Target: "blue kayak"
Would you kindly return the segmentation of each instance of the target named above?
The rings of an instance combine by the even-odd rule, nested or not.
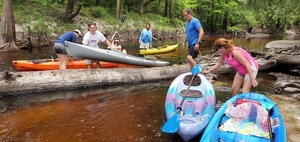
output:
[[[221,108],[217,111],[204,132],[200,141],[201,142],[286,142],[286,132],[284,124],[283,119],[277,107],[274,102],[265,96],[261,94],[248,92],[248,93],[239,94],[233,97],[223,104]]]

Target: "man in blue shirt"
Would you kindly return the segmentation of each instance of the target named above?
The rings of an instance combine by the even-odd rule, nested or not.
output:
[[[150,27],[150,24],[146,24],[146,29],[143,29],[141,33],[139,38],[140,48],[147,49],[149,49],[149,46],[151,49],[152,45],[152,33],[150,29],[151,25]]]
[[[65,41],[76,42],[77,38],[82,35],[80,30],[77,29],[72,32],[67,32],[61,35],[56,41],[54,47],[55,51],[57,54],[60,64],[60,69],[62,70],[66,69],[67,65],[67,61],[68,55],[66,50]]]
[[[183,10],[183,15],[186,21],[186,25],[185,23],[186,29],[186,37],[183,43],[182,48],[184,49],[186,45],[186,42],[188,42],[188,48],[189,46],[188,54],[187,58],[190,64],[190,68],[192,69],[196,64],[197,63],[193,60],[198,56],[199,50],[199,48],[201,44],[201,40],[204,34],[201,23],[200,22],[198,19],[192,16],[192,10],[189,8],[187,8]]]

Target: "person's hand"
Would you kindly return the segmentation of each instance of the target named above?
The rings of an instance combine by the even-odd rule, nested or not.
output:
[[[185,49],[186,45],[184,42],[182,45],[182,49]]]
[[[210,73],[210,71],[208,70],[203,70],[201,73],[204,75],[208,73]]]
[[[251,79],[252,86],[255,87],[258,85],[258,81],[257,83],[256,79]]]
[[[197,44],[196,44],[194,48],[194,51],[198,51],[199,50],[199,46],[201,45]]]
[[[114,34],[118,34],[117,30],[116,32],[115,30]]]
[[[71,56],[69,56],[69,60],[72,61],[75,59]]]
[[[143,44],[142,43],[139,39],[139,44]]]

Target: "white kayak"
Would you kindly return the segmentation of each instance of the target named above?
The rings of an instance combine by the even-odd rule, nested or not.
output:
[[[128,54],[125,54],[121,52],[113,50],[111,50],[96,48],[83,45],[71,42],[65,41],[65,45],[67,46],[67,51],[68,55],[75,57],[93,60],[97,60],[102,61],[120,63],[134,65],[149,67],[169,66],[167,65],[171,64],[168,62],[156,60],[149,60],[142,57],[133,56]]]

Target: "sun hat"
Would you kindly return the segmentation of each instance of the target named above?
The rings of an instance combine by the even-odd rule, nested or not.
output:
[[[82,34],[80,30],[79,29],[75,29],[74,32],[78,33],[79,36],[82,36]]]

